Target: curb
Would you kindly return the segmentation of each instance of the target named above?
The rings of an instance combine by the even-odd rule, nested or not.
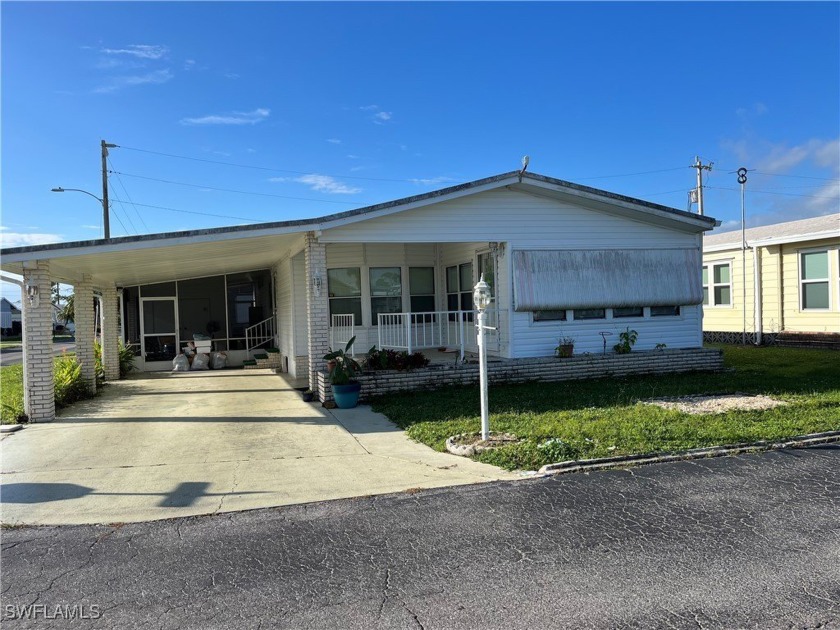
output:
[[[745,453],[778,450],[789,448],[804,448],[824,444],[840,442],[840,430],[797,436],[781,442],[760,441],[752,443],[743,443],[693,449],[674,453],[660,453],[620,456],[594,459],[574,460],[545,465],[539,469],[539,474],[559,474],[588,471],[603,470],[620,467],[633,466],[679,461],[684,461]]]
[[[16,424],[4,425],[0,425],[0,433],[10,433],[15,432],[24,428],[23,424],[18,423]]]

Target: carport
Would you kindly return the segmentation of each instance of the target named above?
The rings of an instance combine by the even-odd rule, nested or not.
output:
[[[54,422],[32,425],[13,434],[2,434],[2,520],[4,524],[51,524],[118,523],[234,511],[357,496],[514,478],[498,468],[432,450],[408,439],[402,431],[367,407],[329,411],[316,404],[305,404],[289,379],[268,370],[135,374],[104,389],[101,395],[63,410]]]
[[[129,344],[136,342],[140,367],[165,370],[187,340],[176,324],[181,303],[176,296],[177,287],[192,283],[190,298],[195,301],[204,285],[196,279],[221,278],[224,284],[224,334],[214,341],[216,348],[233,353],[234,365],[248,358],[242,331],[254,321],[238,322],[233,336],[234,317],[227,318],[227,312],[237,313],[235,288],[259,273],[265,278],[261,294],[239,309],[247,319],[257,313],[263,320],[261,344],[266,345],[276,336],[275,315],[271,296],[274,289],[273,268],[279,258],[294,247],[304,248],[303,221],[265,224],[26,247],[3,250],[2,269],[23,276],[24,398],[25,410],[30,422],[54,419],[51,284],[59,282],[73,285],[75,294],[76,354],[85,380],[92,391],[96,389],[94,347],[97,325],[93,306],[95,297],[101,298],[100,320],[103,366],[106,380],[114,381],[119,378],[118,348],[120,339]],[[125,334],[132,325],[137,332],[131,339]],[[135,312],[125,310],[133,297]]]

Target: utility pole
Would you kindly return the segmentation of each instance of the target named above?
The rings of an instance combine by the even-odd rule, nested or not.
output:
[[[102,200],[103,210],[103,218],[104,236],[105,240],[110,239],[109,204],[108,194],[107,163],[108,149],[118,147],[118,145],[106,143],[105,139],[101,141],[102,182],[103,190]]]
[[[746,254],[747,244],[745,232],[746,209],[745,208],[745,194],[748,168],[740,167],[737,172],[741,195],[741,241],[742,263],[742,312],[743,316],[742,345],[746,346],[746,331],[747,327],[746,302]],[[757,291],[759,287],[755,286],[753,290]],[[756,256],[755,249],[752,255]]]
[[[698,156],[695,157],[695,163],[691,166],[697,170],[697,185],[696,189],[698,208],[698,214],[702,216],[704,215],[703,193],[702,172],[704,170],[712,171],[713,164],[711,161],[708,165],[704,165]]]

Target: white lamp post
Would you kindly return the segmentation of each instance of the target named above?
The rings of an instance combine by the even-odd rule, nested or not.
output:
[[[489,440],[488,393],[487,362],[486,355],[485,332],[486,310],[491,301],[491,293],[489,285],[485,282],[483,272],[479,281],[474,287],[473,298],[474,304],[478,312],[477,321],[477,329],[480,364],[481,423],[482,440]]]

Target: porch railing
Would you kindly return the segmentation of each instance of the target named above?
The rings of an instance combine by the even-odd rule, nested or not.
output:
[[[403,349],[410,353],[416,350],[441,347],[453,347],[458,348],[462,362],[466,349],[474,349],[476,345],[476,336],[475,325],[476,315],[474,311],[451,311],[417,312],[378,314],[378,347],[384,349]],[[494,309],[487,309],[487,325],[498,329],[498,311]],[[488,342],[498,342],[498,330],[488,331]]]
[[[246,342],[246,350],[249,354],[252,350],[265,346],[273,341],[274,337],[274,317],[272,316],[262,321],[247,328],[245,332]]]
[[[343,349],[346,345],[355,335],[355,316],[352,314],[335,314],[331,316],[330,341],[330,348],[334,350],[338,349],[339,347]],[[350,350],[351,356],[354,356],[355,343]]]

